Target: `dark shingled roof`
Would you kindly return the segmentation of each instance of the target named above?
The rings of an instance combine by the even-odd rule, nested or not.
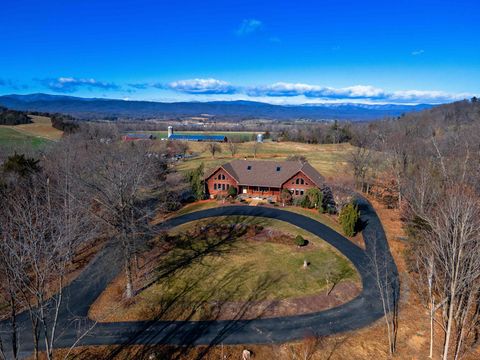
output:
[[[234,160],[219,167],[213,169],[206,174],[206,179],[213,175],[218,169],[222,168],[228,173],[237,181],[239,185],[274,187],[280,187],[288,180],[299,172],[302,172],[315,183],[318,187],[322,186],[324,179],[308,162],[304,163],[297,161],[271,161],[249,160]]]

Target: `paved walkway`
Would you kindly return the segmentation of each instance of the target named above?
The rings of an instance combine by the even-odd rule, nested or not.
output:
[[[334,308],[316,313],[284,317],[244,320],[180,321],[146,321],[107,323],[100,323],[81,341],[80,345],[139,344],[213,345],[220,343],[227,344],[239,344],[284,342],[299,339],[309,335],[328,335],[357,329],[365,326],[380,318],[383,314],[378,288],[371,270],[371,258],[375,256],[380,262],[385,263],[394,282],[393,287],[397,295],[399,290],[397,270],[391,256],[381,223],[371,205],[365,199],[359,199],[359,206],[362,221],[364,225],[363,236],[366,243],[365,251],[332,229],[308,217],[276,208],[243,206],[228,206],[198,211],[167,220],[159,228],[169,228],[197,220],[220,216],[258,216],[282,220],[302,228],[322,238],[341,252],[352,262],[361,276],[363,288],[362,292],[351,301]],[[61,333],[56,342],[55,347],[70,347],[80,331],[92,323],[87,317],[89,307],[121,270],[120,252],[113,244],[101,251],[79,276],[65,290],[65,297],[60,313],[61,325]],[[29,354],[33,349],[27,314],[21,314],[19,321],[21,329],[21,346],[22,354]],[[8,344],[7,338],[3,337],[4,344]]]

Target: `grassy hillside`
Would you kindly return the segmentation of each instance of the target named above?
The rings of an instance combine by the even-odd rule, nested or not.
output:
[[[33,123],[17,125],[0,125],[0,147],[15,148],[19,147],[24,148],[37,148],[43,146],[51,141],[59,140],[63,134],[63,132],[56,129],[51,126],[50,118],[42,116],[30,116]]]
[[[0,147],[8,147],[27,146],[36,148],[44,145],[48,140],[27,134],[23,132],[15,130],[5,126],[0,126]]]
[[[9,127],[13,129],[24,134],[45,139],[54,141],[59,139],[63,136],[63,132],[52,127],[51,121],[49,117],[41,116],[29,115],[32,121],[32,123],[13,126]]]

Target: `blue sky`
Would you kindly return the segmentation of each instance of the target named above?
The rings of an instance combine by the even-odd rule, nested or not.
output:
[[[211,1],[159,0],[155,1],[49,0],[38,1],[3,0],[0,10],[0,94],[42,92],[90,97],[102,97],[166,101],[194,100],[198,101],[243,99],[282,103],[356,102],[377,103],[441,103],[480,94],[480,2],[472,0],[445,0],[347,1],[343,0],[291,1],[239,1],[233,0]]]

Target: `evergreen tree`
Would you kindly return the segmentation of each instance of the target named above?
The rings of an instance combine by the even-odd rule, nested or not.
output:
[[[343,207],[339,215],[339,220],[344,232],[345,236],[354,236],[356,232],[358,226],[358,222],[360,217],[360,212],[357,205],[352,202]]]
[[[311,188],[306,191],[306,198],[308,198],[309,206],[307,207],[312,208],[319,209],[322,207],[323,203],[323,193],[317,188]]]
[[[237,196],[237,188],[233,186],[231,186],[229,187],[227,192],[229,197],[234,198]]]
[[[196,200],[201,200],[205,198],[205,194],[204,171],[204,165],[202,162],[197,168],[187,173],[187,180],[191,187],[193,193]]]
[[[36,172],[40,171],[40,166],[38,165],[39,161],[32,158],[28,158],[23,154],[19,154],[15,153],[15,154],[7,158],[3,165],[4,172],[9,172],[18,174],[22,177],[26,177],[26,176]]]

